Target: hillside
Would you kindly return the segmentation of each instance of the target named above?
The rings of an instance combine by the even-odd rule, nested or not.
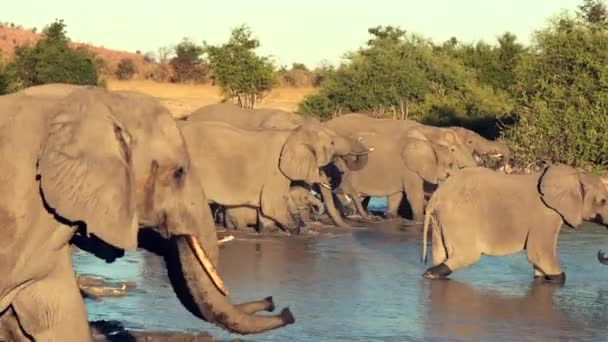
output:
[[[25,45],[31,45],[36,43],[41,37],[40,33],[35,33],[27,29],[16,27],[10,27],[0,23],[0,49],[4,54],[12,55],[17,47]],[[132,58],[136,64],[141,64],[145,63],[143,55],[131,52],[125,51],[114,50],[102,47],[77,42],[73,42],[70,44],[74,47],[84,46],[101,58],[109,65],[117,65],[122,58]]]

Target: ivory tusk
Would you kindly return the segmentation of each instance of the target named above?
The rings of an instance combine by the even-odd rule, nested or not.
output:
[[[330,190],[331,190],[331,186],[328,185],[322,182],[319,183],[319,184],[324,187]]]
[[[196,238],[190,235],[186,235],[186,239],[196,256],[199,261],[207,273],[210,277],[212,281],[221,293],[222,292],[226,297],[230,292],[226,289],[224,284],[204,249],[202,248]]]
[[[372,146],[370,149],[369,147],[369,152],[373,152],[374,150],[374,149]]]
[[[493,158],[498,158],[503,156],[503,154],[502,153],[499,153],[495,154],[490,154],[489,156]]]
[[[230,241],[234,239],[234,236],[230,235],[228,236],[227,236],[219,240],[218,239],[218,244],[220,244]]]

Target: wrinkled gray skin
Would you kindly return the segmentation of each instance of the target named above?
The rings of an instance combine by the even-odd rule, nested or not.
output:
[[[350,113],[328,121],[323,124],[340,134],[359,140],[365,145],[375,150],[368,156],[368,163],[364,169],[354,172],[341,169],[344,185],[343,192],[351,196],[361,216],[370,219],[360,202],[360,196],[386,196],[390,199],[396,199],[397,205],[390,214],[396,215],[398,204],[405,194],[412,210],[414,220],[422,222],[424,206],[424,181],[434,185],[443,180],[448,171],[477,165],[471,153],[459,140],[451,130],[422,125],[408,120],[375,119],[363,114]]]
[[[235,305],[220,291],[213,267],[202,267],[202,259],[217,267],[218,255],[217,237],[203,189],[191,166],[190,157],[182,136],[169,112],[153,98],[129,92],[110,92],[102,88],[64,85],[47,85],[0,97],[0,224],[0,336],[17,335],[28,336],[37,341],[90,341],[91,337],[85,308],[72,267],[72,243],[110,262],[139,246],[164,255],[174,291],[184,306],[196,316],[233,332],[244,334],[267,331],[295,322],[288,309],[276,316],[259,316],[252,313],[250,304]],[[195,257],[194,249],[197,245],[203,250]],[[20,331],[14,331],[16,316]]]
[[[309,121],[291,130],[268,129],[242,129],[224,122],[206,121],[178,121],[179,126],[192,153],[194,165],[200,176],[208,198],[212,202],[228,207],[245,206],[260,209],[262,216],[272,219],[281,227],[293,233],[299,233],[300,224],[293,218],[288,209],[288,193],[292,182],[300,181],[311,186],[321,181],[319,168],[338,159],[344,159],[348,169],[357,170],[365,166],[368,149],[356,141],[339,136],[322,126],[319,122]],[[352,154],[359,156],[356,160],[349,159]]]
[[[323,127],[318,119],[304,116],[276,109],[245,109],[233,104],[214,104],[202,107],[195,111],[183,120],[191,122],[199,121],[216,122],[224,122],[242,129],[251,130],[251,129],[260,130],[276,129],[283,130],[291,130],[306,123],[313,125],[319,124]],[[327,203],[327,213],[335,224],[341,227],[348,228],[351,226],[345,221],[340,213],[336,208],[334,200],[334,196],[328,188],[314,184],[313,188],[322,195],[323,200]],[[354,156],[344,156],[340,159],[348,163],[348,169],[356,170],[365,167],[367,156],[363,155],[359,156]],[[363,148],[362,144],[347,137],[342,136],[333,131],[330,133],[336,137],[336,142],[343,142],[345,146],[337,146],[338,150],[348,149],[350,145],[358,145],[357,149]],[[325,184],[336,181],[328,177],[323,168],[320,174],[321,182]],[[262,221],[269,223],[267,219],[262,218]]]
[[[257,208],[244,207],[233,207],[225,208],[225,223],[227,228],[236,229],[242,229],[248,227],[254,227],[259,231],[275,227],[274,222],[267,218],[263,217]],[[292,217],[298,215],[304,214],[312,208],[317,215],[322,215],[324,212],[324,206],[322,201],[314,196],[308,189],[300,186],[291,186],[288,195],[288,209]]]
[[[432,279],[447,277],[452,272],[476,263],[482,255],[502,256],[512,254],[525,249],[529,261],[533,266],[535,277],[558,282],[565,282],[565,276],[560,265],[557,250],[558,235],[564,223],[573,228],[577,228],[585,221],[592,221],[606,226],[608,222],[608,192],[598,176],[587,172],[583,172],[562,164],[554,164],[539,172],[526,175],[507,175],[487,168],[477,167],[464,169],[451,176],[431,197],[428,203],[423,232],[423,261],[426,261],[426,244],[428,227],[432,223],[432,252],[433,266],[426,271],[423,276]]]

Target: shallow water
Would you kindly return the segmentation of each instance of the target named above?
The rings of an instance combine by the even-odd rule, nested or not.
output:
[[[106,276],[114,280],[133,280],[139,285],[124,298],[105,298],[100,302],[85,300],[90,320],[120,320],[130,329],[185,331],[208,331],[219,339],[239,338],[252,341],[427,341],[541,341],[572,340],[605,341],[608,330],[608,266],[601,265],[596,258],[597,249],[608,249],[608,232],[598,226],[590,225],[577,232],[564,228],[560,236],[558,251],[567,279],[564,287],[531,284],[532,269],[523,252],[505,257],[483,257],[479,263],[453,274],[450,281],[429,281],[420,277],[428,265],[420,264],[421,242],[420,233],[399,229],[356,229],[346,234],[309,236],[290,238],[265,237],[231,241],[221,247],[220,272],[235,301],[248,301],[272,295],[278,311],[288,304],[296,318],[296,324],[264,334],[242,337],[229,333],[197,319],[185,310],[174,295],[168,282],[162,258],[144,251],[130,253],[110,265],[84,252],[78,252],[73,263],[77,272]]]

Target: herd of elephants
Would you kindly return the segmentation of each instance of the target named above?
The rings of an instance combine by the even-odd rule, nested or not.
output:
[[[215,228],[219,223],[229,229],[278,230],[298,235],[308,215],[326,213],[338,227],[350,227],[340,196],[350,199],[361,220],[379,220],[365,209],[369,197],[387,197],[387,217],[397,217],[405,203],[410,209],[410,219],[423,225],[423,259],[426,263],[428,229],[431,235],[432,265],[422,276],[436,280],[477,262],[482,255],[508,255],[525,249],[536,281],[565,282],[556,251],[559,232],[563,224],[575,228],[585,221],[608,225],[608,190],[599,176],[561,164],[548,165],[538,172],[519,174],[509,172],[510,151],[504,143],[486,139],[468,129],[457,127],[436,127],[409,120],[380,119],[354,112],[325,121],[275,109],[243,109],[231,104],[215,104],[203,107],[178,120],[155,98],[135,92],[111,91],[101,87],[54,84],[31,87],[0,98],[0,341],[91,341],[91,335],[85,307],[71,263],[74,246],[110,262],[139,247],[163,256],[173,290],[183,306],[196,317],[238,334],[260,333],[295,323],[289,307],[276,314],[259,314],[275,307],[270,299],[234,304],[217,270],[220,242]],[[479,165],[486,158],[496,158],[495,169]]]

